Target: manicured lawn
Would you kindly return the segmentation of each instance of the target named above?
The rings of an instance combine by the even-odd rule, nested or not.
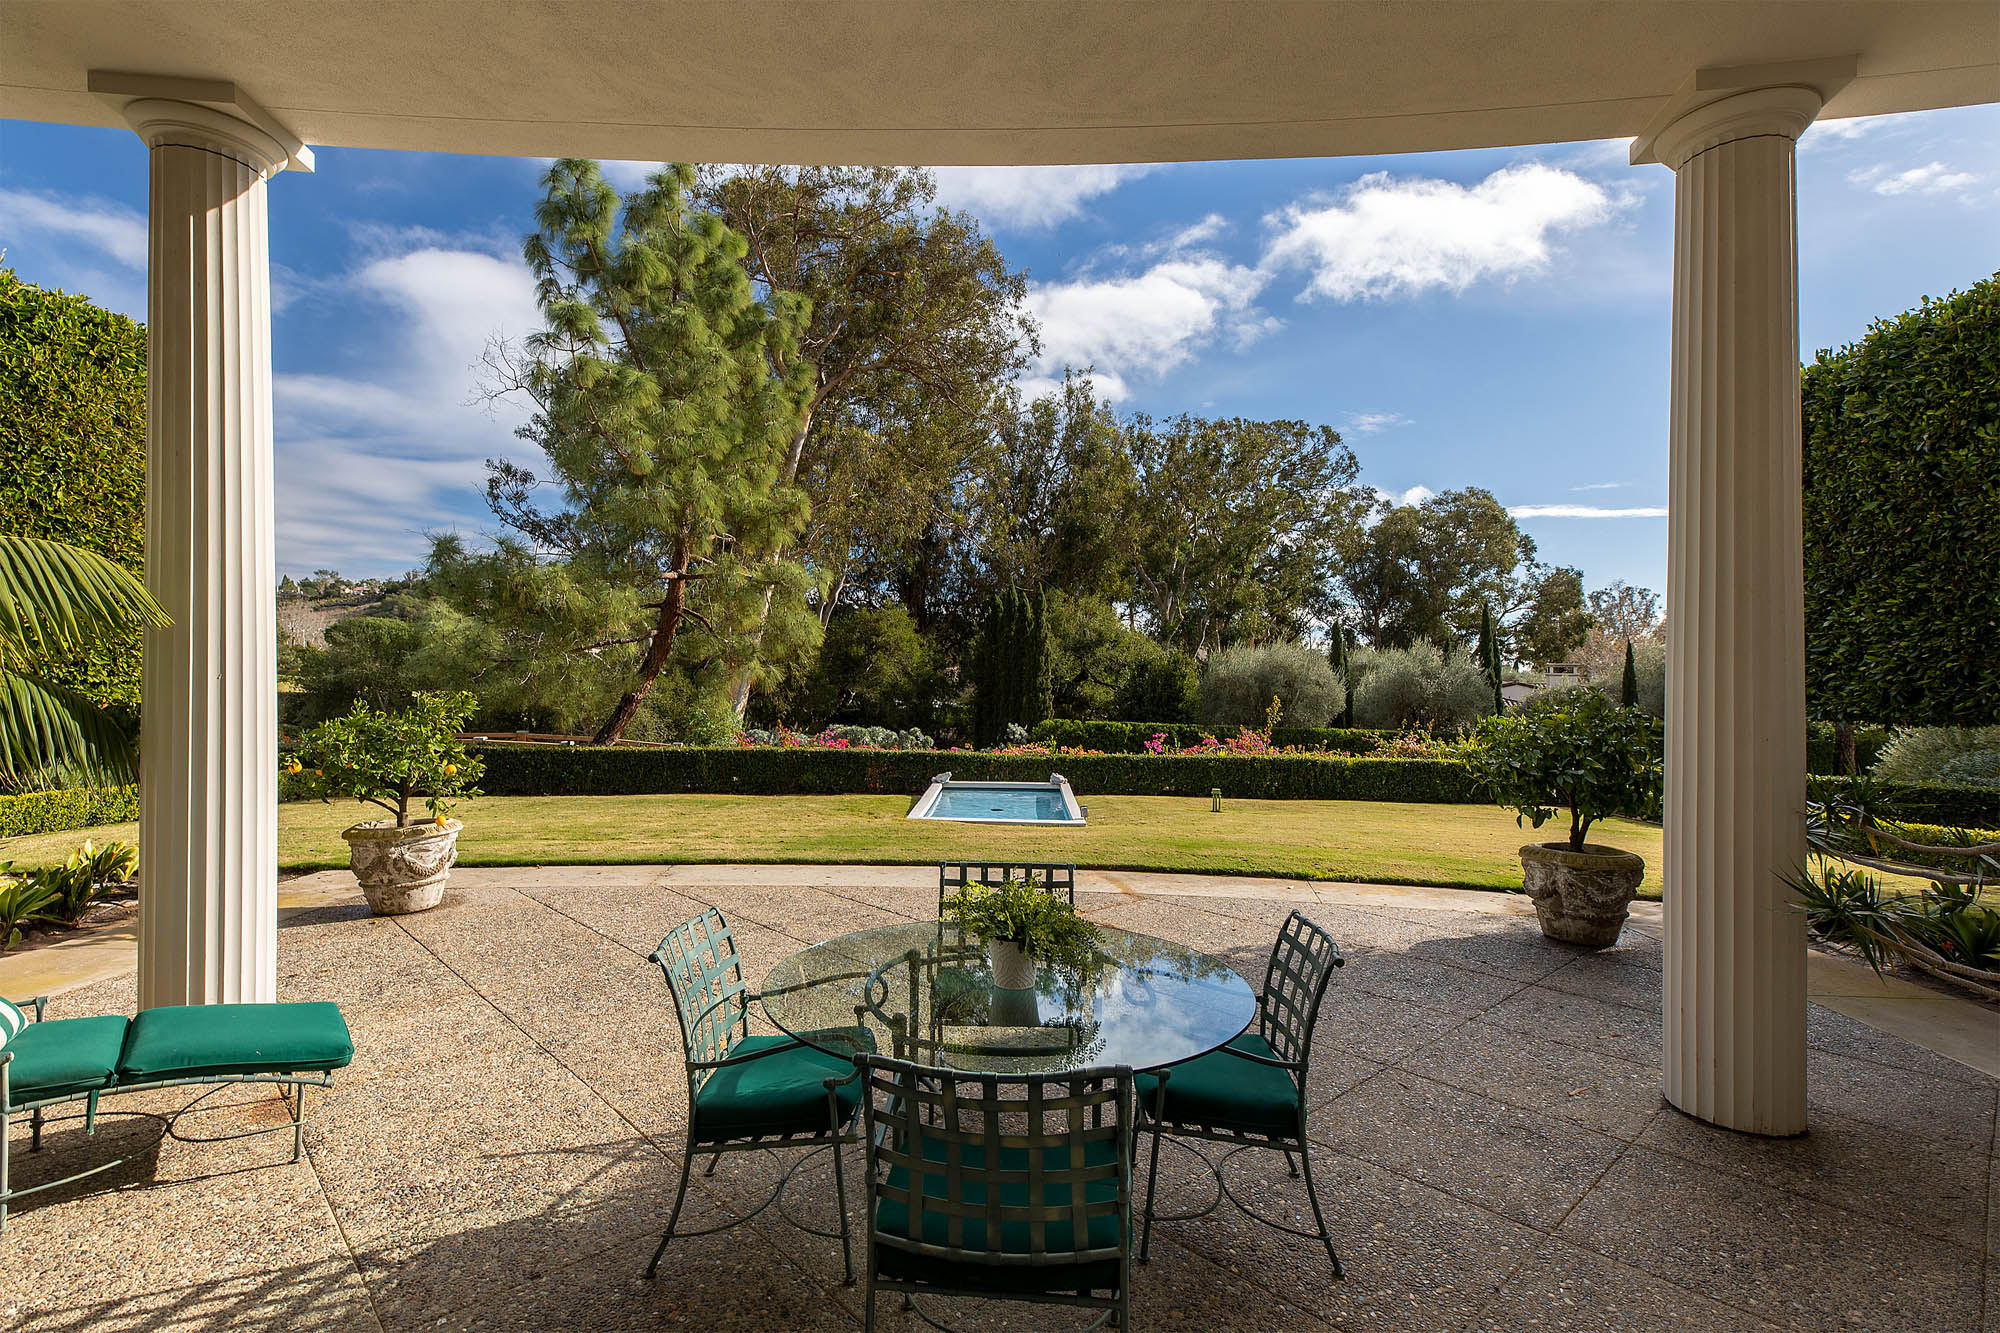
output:
[[[955,858],[1061,860],[1095,868],[1194,872],[1492,888],[1519,888],[1517,849],[1523,842],[1560,837],[1556,824],[1525,831],[1499,808],[1378,802],[1229,801],[1218,815],[1203,798],[1101,796],[1089,800],[1090,826],[1073,830],[905,821],[909,800],[898,796],[673,796],[488,798],[462,804],[461,863],[471,865],[747,862],[920,864]],[[354,804],[295,803],[279,807],[280,864],[290,870],[334,868],[348,864],[339,830],[369,815]],[[122,824],[0,842],[0,857],[25,867],[64,857],[86,837],[136,839],[136,824]],[[1591,840],[1634,851],[1648,861],[1644,895],[1658,897],[1662,834],[1656,826],[1603,820],[1592,828]]]

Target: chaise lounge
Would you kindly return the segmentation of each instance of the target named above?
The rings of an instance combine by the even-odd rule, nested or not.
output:
[[[86,1132],[93,1135],[101,1096],[172,1086],[205,1086],[209,1089],[177,1111],[158,1117],[162,1135],[199,1143],[293,1130],[293,1162],[301,1156],[304,1088],[330,1086],[332,1071],[349,1065],[354,1054],[350,1032],[337,1006],[330,1002],[165,1006],[144,1010],[132,1019],[113,1015],[44,1020],[46,996],[34,1000],[35,1022],[11,1002],[0,998],[0,1102],[7,1127],[18,1111],[32,1116],[32,1150],[39,1151],[46,1108],[83,1101]],[[186,1139],[175,1133],[175,1121],[224,1084],[276,1083],[290,1106],[290,1122],[208,1139]],[[132,1159],[130,1155],[25,1189],[13,1190],[9,1177],[10,1135],[0,1132],[0,1232],[12,1200],[108,1170]]]

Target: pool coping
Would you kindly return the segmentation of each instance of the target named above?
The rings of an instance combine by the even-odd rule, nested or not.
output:
[[[1047,828],[1087,827],[1087,811],[1078,802],[1066,777],[1053,771],[1045,782],[1026,782],[971,780],[954,782],[952,772],[946,771],[932,777],[928,786],[904,817],[909,820],[925,820],[993,825],[1017,825]],[[1070,818],[1063,820],[985,818],[930,814],[949,787],[992,789],[1047,791],[1052,790],[1061,796]]]

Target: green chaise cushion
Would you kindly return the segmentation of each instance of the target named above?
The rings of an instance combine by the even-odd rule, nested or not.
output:
[[[1236,1132],[1296,1136],[1301,1132],[1298,1089],[1291,1072],[1230,1054],[1236,1050],[1275,1060],[1276,1054],[1262,1036],[1246,1032],[1220,1049],[1169,1067],[1164,1118],[1169,1123],[1192,1124]],[[1135,1096],[1141,1108],[1151,1114],[1159,1081],[1156,1076],[1143,1074],[1135,1078]]]
[[[324,1001],[270,1004],[225,1004],[147,1008],[132,1020],[116,1068],[118,1084],[255,1074],[284,1074],[327,1071],[347,1066],[355,1053],[347,1026],[336,1004]]]
[[[97,1016],[48,1020],[27,1025],[4,1046],[13,1057],[8,1066],[9,1109],[27,1102],[82,1095],[110,1084],[128,1028],[128,1020],[121,1016]]]
[[[690,1133],[695,1140],[706,1142],[761,1135],[831,1133],[825,1082],[829,1077],[844,1077],[855,1072],[851,1061],[795,1042],[790,1036],[754,1035],[741,1038],[728,1050],[728,1058],[755,1056],[745,1062],[713,1070],[696,1095]],[[861,1080],[856,1078],[835,1090],[842,1125],[859,1107]],[[857,1048],[873,1049],[862,1028],[855,1031]]]
[[[880,1244],[874,1246],[877,1269],[886,1277],[961,1289],[999,1292],[1111,1290],[1119,1285],[1121,1265],[1116,1259],[1052,1265],[999,1264],[944,1259]],[[932,1245],[949,1245],[949,1219],[943,1212],[923,1211],[921,1237],[913,1234],[907,1203],[886,1196],[877,1204],[875,1224],[878,1234],[919,1240]],[[1002,1206],[1066,1208],[1072,1203],[1072,1185],[1062,1182],[1045,1184],[1039,1200],[1030,1200],[1030,1185],[1024,1180],[999,1185]],[[1086,1249],[1109,1249],[1119,1246],[1123,1221],[1115,1210],[1088,1219]],[[1027,1220],[1002,1219],[999,1250],[1008,1254],[1029,1254],[1029,1230]],[[1044,1250],[1065,1250],[1074,1247],[1074,1225],[1067,1218],[1046,1223]],[[1116,1202],[1118,1181],[1114,1175],[1105,1175],[1084,1184],[1086,1202]],[[984,1218],[965,1218],[960,1249],[984,1252],[988,1243]],[[1084,1166],[1105,1166],[1115,1161],[1116,1145],[1109,1140],[1097,1140],[1084,1144]],[[1026,1173],[1029,1149],[1001,1148],[1000,1171]],[[925,1173],[922,1192],[926,1198],[947,1199],[946,1176]],[[976,1171],[986,1166],[985,1150],[977,1145],[963,1145],[960,1157],[966,1168]],[[985,1181],[967,1179],[962,1196],[967,1204],[983,1205],[987,1198]],[[1069,1168],[1067,1147],[1043,1148],[1045,1170]],[[922,1145],[924,1159],[942,1164],[946,1159],[945,1143],[927,1138]],[[909,1172],[898,1165],[887,1173],[889,1189],[907,1190]]]

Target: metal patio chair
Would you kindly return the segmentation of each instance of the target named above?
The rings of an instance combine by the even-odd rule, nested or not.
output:
[[[1130,1328],[1134,1076],[1128,1067],[1033,1075],[963,1074],[865,1054],[857,1058],[867,1136],[866,1329],[874,1333],[878,1291],[899,1291],[923,1322],[942,1328],[915,1300],[926,1292],[1076,1306],[1103,1312],[1090,1328]]]
[[[1313,1176],[1307,1132],[1307,1087],[1312,1038],[1321,1002],[1334,969],[1345,961],[1330,934],[1295,909],[1281,926],[1267,968],[1254,1027],[1219,1050],[1138,1077],[1139,1112],[1154,1136],[1139,1258],[1147,1260],[1154,1220],[1181,1221],[1207,1215],[1225,1198],[1254,1220],[1324,1245],[1336,1277],[1342,1276],[1341,1264],[1324,1219]],[[1318,1231],[1304,1232],[1255,1213],[1230,1192],[1224,1171],[1231,1158],[1252,1148],[1284,1152],[1293,1179],[1303,1175]],[[1208,1163],[1216,1179],[1217,1197],[1200,1210],[1164,1217],[1155,1214],[1152,1197],[1162,1135],[1235,1145],[1217,1162]]]
[[[1020,863],[947,862],[939,864],[938,916],[942,919],[944,900],[953,892],[970,884],[1010,882],[1016,880],[1036,885],[1044,891],[1064,898],[1071,906],[1075,906],[1075,865],[1054,863]]]
[[[711,1176],[723,1154],[795,1148],[812,1149],[783,1172],[768,1198],[736,1221],[680,1236],[709,1235],[749,1220],[779,1200],[793,1172],[818,1149],[832,1150],[839,1230],[827,1231],[787,1218],[811,1234],[840,1239],[847,1283],[854,1279],[840,1145],[857,1141],[853,1128],[862,1100],[852,1063],[788,1036],[752,1035],[748,1028],[749,1004],[758,997],[747,989],[732,934],[721,912],[712,906],[666,935],[650,957],[662,970],[674,999],[686,1057],[689,1112],[682,1171],[665,1232],[645,1275],[652,1279],[675,1232],[696,1156],[708,1155],[707,1175]],[[828,1034],[830,1044],[851,1046],[856,1053],[873,1049],[867,1032],[858,1027]]]

